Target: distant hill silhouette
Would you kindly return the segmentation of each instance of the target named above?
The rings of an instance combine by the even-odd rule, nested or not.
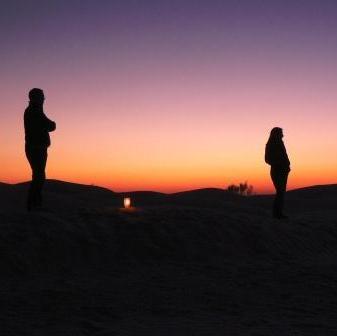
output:
[[[131,198],[132,206],[136,206],[155,205],[159,205],[167,203],[169,198],[169,195],[164,193],[149,191],[135,191],[131,192],[126,192],[118,193],[119,197],[124,200],[124,197],[129,197]]]
[[[133,206],[164,206],[168,205],[202,207],[216,208],[218,207],[231,209],[243,207],[253,209],[256,207],[269,209],[274,195],[258,195],[247,197],[231,193],[224,189],[212,188],[206,188],[168,194],[150,191],[140,191],[117,193],[106,188],[90,185],[86,185],[56,180],[47,180],[45,187],[45,195],[47,203],[50,208],[99,207],[122,207],[124,197],[131,197]],[[321,210],[334,209],[337,201],[337,184],[329,185],[317,185],[293,190],[287,192],[287,206],[293,213],[298,209],[312,211],[316,209]],[[24,209],[25,196],[28,186],[28,181],[23,183],[13,184],[0,183],[0,196],[2,203],[2,208],[7,209],[12,208],[14,204],[20,206]]]
[[[103,206],[117,206],[122,204],[122,202],[119,195],[108,189],[101,187],[80,184],[55,180],[47,180],[45,184],[44,191],[47,206],[51,208],[64,208],[83,207],[90,206],[94,207]],[[6,208],[12,208],[14,203],[15,204],[22,208],[24,207],[27,190],[29,186],[29,182],[14,184],[15,185],[4,184],[0,186],[0,198],[2,201],[2,206]]]
[[[327,185],[317,185],[296,189],[289,191],[289,193],[293,195],[298,195],[306,197],[313,197],[322,196],[326,197],[329,196],[336,197],[337,189],[337,184],[331,184]]]
[[[215,188],[204,188],[202,189],[198,189],[168,194],[150,191],[139,191],[124,193],[119,193],[120,196],[124,197],[128,196],[132,198],[133,202],[137,205],[157,205],[164,204],[187,205],[197,206],[204,207],[215,207],[223,204],[225,200],[227,201],[241,199],[243,198],[238,195],[236,195],[229,192],[227,190]]]
[[[70,182],[69,182],[58,180],[48,179],[50,180],[47,180],[45,188],[50,192],[62,192],[71,193],[94,192],[105,192],[110,194],[112,193],[116,194],[115,193],[109,189],[106,188],[93,185],[87,185]],[[30,182],[21,182],[23,183],[14,184],[13,186],[18,188],[23,187],[27,187]]]

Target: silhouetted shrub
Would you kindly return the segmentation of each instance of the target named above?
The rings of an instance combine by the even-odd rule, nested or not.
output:
[[[243,183],[241,183],[238,185],[232,184],[227,187],[227,190],[232,193],[237,194],[244,196],[249,196],[253,194],[253,187],[252,185],[248,185],[247,181]]]

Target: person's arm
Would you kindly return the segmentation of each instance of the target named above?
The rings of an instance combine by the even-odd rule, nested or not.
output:
[[[290,161],[288,156],[287,153],[284,143],[283,144],[283,158],[285,167],[286,167],[290,170],[288,171],[292,170],[290,168]]]
[[[56,128],[56,123],[48,118],[43,113],[43,125],[48,132],[51,132],[55,130]]]

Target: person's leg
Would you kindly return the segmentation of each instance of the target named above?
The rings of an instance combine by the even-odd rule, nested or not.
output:
[[[29,211],[33,208],[35,204],[36,194],[36,183],[35,179],[36,163],[35,157],[34,148],[26,146],[25,150],[27,159],[30,165],[32,172],[32,179],[28,189],[27,202],[27,210]]]
[[[273,209],[273,216],[276,218],[280,218],[284,217],[283,211],[284,203],[284,198],[286,190],[286,186],[287,182],[288,172],[278,170],[272,167],[271,172],[271,176],[276,192],[274,200]]]
[[[283,213],[284,205],[284,201],[286,190],[287,181],[288,177],[288,172],[284,171],[281,171],[279,175],[279,192],[278,192],[280,196],[279,197],[279,207],[280,215],[281,217],[285,217]]]
[[[280,174],[278,170],[272,167],[271,170],[271,177],[276,191],[273,204],[273,217],[278,218],[281,216],[282,212],[283,193],[282,192],[281,181]]]
[[[28,192],[27,205],[27,209],[31,210],[33,207],[41,205],[42,201],[42,194],[41,196],[42,189],[45,179],[45,170],[47,158],[47,147],[26,147],[26,155],[32,170],[32,180]]]
[[[46,164],[47,160],[47,148],[41,148],[37,154],[36,163],[35,177],[36,183],[36,205],[41,207],[42,203],[42,191],[44,183],[46,178],[45,173]]]

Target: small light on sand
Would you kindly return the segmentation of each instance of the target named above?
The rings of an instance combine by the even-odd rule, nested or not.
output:
[[[130,208],[131,206],[131,199],[129,198],[124,198],[124,208]]]

